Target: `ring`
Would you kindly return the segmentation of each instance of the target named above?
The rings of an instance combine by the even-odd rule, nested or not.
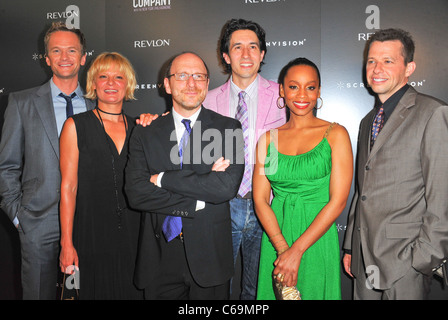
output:
[[[280,282],[283,282],[284,278],[284,275],[280,273],[276,275],[276,279]]]

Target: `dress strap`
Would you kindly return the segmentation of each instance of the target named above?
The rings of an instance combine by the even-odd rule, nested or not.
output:
[[[324,135],[324,138],[327,138],[331,130],[335,124],[337,124],[336,122],[332,122],[327,129]]]

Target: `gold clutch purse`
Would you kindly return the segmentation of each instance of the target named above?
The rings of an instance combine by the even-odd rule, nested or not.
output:
[[[301,300],[301,296],[299,290],[295,287],[284,286],[282,282],[277,280],[275,275],[273,278],[274,285],[273,283],[274,291],[277,300]]]

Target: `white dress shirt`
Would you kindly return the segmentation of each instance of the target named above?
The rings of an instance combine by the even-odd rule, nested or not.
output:
[[[200,107],[192,116],[188,117],[184,117],[182,116],[174,110],[174,107],[172,110],[174,121],[176,133],[177,143],[179,145],[182,137],[186,129],[184,124],[182,122],[183,119],[189,119],[190,121],[190,126],[192,129],[199,115],[200,111],[202,107]],[[205,206],[205,202],[201,201],[202,200],[197,200],[196,209],[196,211],[203,209]],[[162,187],[161,182],[164,172],[162,172],[158,174],[156,185],[159,187]]]

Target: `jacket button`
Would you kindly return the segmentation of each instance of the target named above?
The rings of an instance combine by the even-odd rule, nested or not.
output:
[[[365,201],[367,198],[364,194],[361,198],[362,201]]]
[[[365,168],[366,171],[370,170],[370,168],[367,164]]]

